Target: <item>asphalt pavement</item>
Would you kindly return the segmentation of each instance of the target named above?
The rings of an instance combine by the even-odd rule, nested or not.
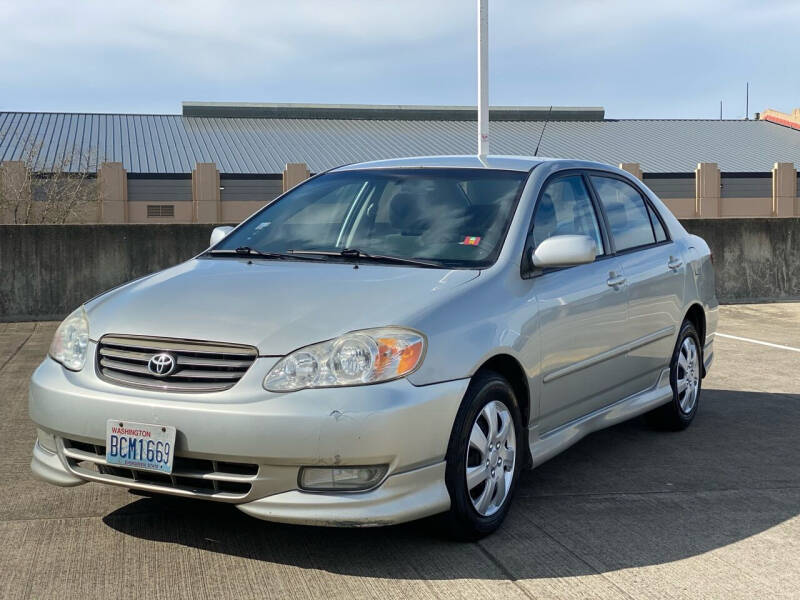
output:
[[[325,598],[725,598],[800,598],[800,304],[722,306],[715,365],[703,384],[700,410],[692,427],[681,433],[655,432],[641,418],[594,434],[534,471],[524,472],[510,515],[501,531],[473,545],[444,540],[429,520],[383,529],[341,530],[282,525],[253,520],[228,505],[163,497],[149,498],[97,483],[64,490],[36,480],[28,468],[36,431],[27,416],[27,384],[30,374],[46,354],[56,323],[0,323],[0,598]]]

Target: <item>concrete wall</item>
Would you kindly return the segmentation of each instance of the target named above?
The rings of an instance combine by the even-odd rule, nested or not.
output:
[[[99,293],[130,280],[178,263],[206,249],[213,224],[170,224],[159,225],[0,225],[0,321],[61,318],[85,301]],[[717,275],[717,292],[720,300],[727,302],[800,299],[800,218],[726,219],[688,219],[683,223],[689,231],[705,238],[713,250]]]
[[[696,199],[692,197],[693,198],[662,198],[662,200],[672,213],[679,219],[690,219],[696,217],[697,203]]]
[[[60,319],[85,301],[101,292],[128,281],[181,262],[207,248],[212,225],[199,224],[163,225],[0,225],[0,321],[47,319]]]
[[[800,218],[771,218],[733,219],[718,218],[714,219],[694,219],[681,221],[689,232],[703,237],[712,249],[716,274],[717,295],[722,303],[744,302],[800,300]]]

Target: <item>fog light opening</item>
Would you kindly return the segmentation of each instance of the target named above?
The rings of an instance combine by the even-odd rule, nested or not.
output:
[[[54,455],[57,451],[57,447],[55,437],[51,434],[42,430],[37,428],[37,438],[39,446],[46,451]]]
[[[388,465],[375,465],[371,466],[325,467],[303,467],[299,473],[298,484],[301,489],[311,491],[362,491],[370,489],[379,484],[387,473]]]

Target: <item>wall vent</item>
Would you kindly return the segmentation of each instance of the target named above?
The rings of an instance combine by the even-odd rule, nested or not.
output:
[[[147,207],[147,217],[174,217],[174,205],[152,205],[148,204]]]

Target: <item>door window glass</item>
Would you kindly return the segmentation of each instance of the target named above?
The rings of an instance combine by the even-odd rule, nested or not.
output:
[[[547,238],[559,235],[586,235],[593,239],[597,246],[597,256],[604,254],[604,248],[596,214],[582,176],[574,175],[560,178],[548,184],[538,201],[534,217],[532,235],[534,249]]]
[[[592,175],[591,179],[607,216],[617,252],[655,243],[655,238],[649,215],[643,199],[637,190],[630,185],[619,179]]]
[[[667,240],[666,232],[662,223],[652,207],[648,203],[647,207],[653,228],[655,234],[656,242],[662,242]]]

